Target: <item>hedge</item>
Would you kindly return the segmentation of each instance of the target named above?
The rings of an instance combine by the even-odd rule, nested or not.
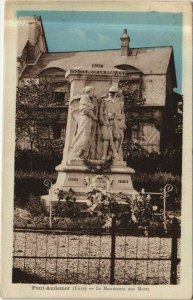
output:
[[[181,149],[167,149],[165,150],[161,153],[154,152],[148,153],[143,150],[142,152],[138,144],[132,146],[132,150],[129,150],[126,156],[126,160],[128,165],[133,168],[139,172],[150,173],[160,172],[164,172],[171,173],[175,175],[181,175],[182,169],[182,154]]]
[[[136,143],[131,142],[123,147],[124,153],[124,158],[127,162],[128,166],[132,167],[139,172],[150,173],[161,172],[165,172],[174,174],[181,175],[182,159],[182,153],[181,149],[166,149],[161,153],[157,153],[155,152],[149,153]],[[15,156],[15,171],[25,171],[32,172],[30,171],[47,172],[54,172],[56,166],[61,162],[62,158],[62,154],[61,150],[57,151],[53,149],[45,149],[41,151],[37,151],[23,150],[16,149]]]
[[[34,151],[28,150],[22,150],[16,149],[15,154],[15,169],[16,171],[20,171],[33,172],[31,171],[38,172],[49,172],[49,173],[54,171],[56,166],[60,164],[62,159],[62,154],[60,150],[60,152],[55,150],[55,151],[51,149],[47,150],[45,149],[40,152],[33,150]]]
[[[21,206],[21,207],[26,204],[29,200],[30,196],[34,196],[38,197],[42,195],[48,194],[47,188],[44,184],[44,180],[46,179],[50,179],[53,183],[56,181],[57,176],[57,172],[51,174],[44,172],[28,172],[18,171],[20,172],[15,172],[14,193],[15,198],[15,202]]]

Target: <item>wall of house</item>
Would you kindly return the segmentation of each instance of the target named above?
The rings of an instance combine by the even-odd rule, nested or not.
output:
[[[92,80],[86,80],[85,85],[86,87],[86,85],[93,86],[95,89],[95,94],[97,98],[99,98],[105,94],[108,94],[108,90],[112,84],[112,81],[110,77],[109,80],[94,81]]]
[[[39,17],[33,16],[35,17],[20,17],[18,25],[18,47],[17,56],[18,66],[17,70],[18,74],[18,81],[21,76],[26,66],[30,64],[34,64],[38,59],[40,57],[41,53],[45,53],[47,51],[47,47],[46,43],[42,26],[41,20]]]
[[[172,70],[171,66],[168,66],[168,69],[166,75],[167,88],[168,92],[169,90],[172,94],[173,90],[173,81]]]
[[[142,92],[142,97],[144,97],[146,99],[145,106],[163,106],[165,105],[166,93],[166,76],[164,75],[155,75],[151,74],[153,75],[143,75]]]
[[[42,29],[40,20],[36,18],[35,20],[29,23],[29,31],[28,50],[28,64],[32,63],[32,64],[37,60],[41,53],[45,52],[45,44]]]

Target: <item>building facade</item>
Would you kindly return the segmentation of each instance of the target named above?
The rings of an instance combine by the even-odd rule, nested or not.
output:
[[[172,125],[172,121],[178,110],[178,102],[181,101],[181,96],[175,93],[174,89],[177,85],[176,79],[173,47],[136,48],[130,48],[130,39],[125,29],[120,37],[120,49],[95,51],[65,52],[57,53],[49,52],[48,49],[41,19],[41,17],[33,16],[35,17],[20,17],[18,24],[18,43],[17,66],[18,86],[25,84],[30,80],[34,80],[39,83],[47,78],[52,80],[52,105],[42,109],[40,121],[36,127],[37,134],[39,141],[39,146],[45,146],[47,140],[52,141],[57,148],[57,141],[65,141],[65,136],[68,108],[68,102],[72,94],[71,77],[76,80],[76,91],[73,90],[73,94],[79,94],[82,88],[87,85],[94,85],[97,99],[106,93],[111,85],[116,85],[120,89],[129,91],[128,97],[134,95],[137,100],[143,99],[144,103],[142,106],[134,107],[132,113],[140,116],[140,120],[129,129],[129,139],[138,143],[149,152],[159,152],[170,145],[173,136]],[[29,142],[27,138],[20,138],[17,143],[20,148],[29,148]],[[48,117],[52,119],[52,123],[48,125],[45,121]]]

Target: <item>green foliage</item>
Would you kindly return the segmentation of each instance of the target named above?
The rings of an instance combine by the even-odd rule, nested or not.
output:
[[[58,201],[54,207],[54,215],[60,217],[66,217],[76,219],[76,218],[80,218],[82,217],[82,213],[81,206],[77,203],[75,202],[76,200],[72,201],[68,201],[64,202],[62,201]]]
[[[125,121],[127,130],[125,132],[125,140],[128,142],[130,139],[130,135],[131,129],[133,126],[138,124],[143,118],[143,112],[139,110],[137,110],[137,108],[143,106],[147,100],[141,96],[142,94],[140,86],[131,86],[131,82],[126,80],[123,80],[119,82],[119,87],[122,93],[124,101]]]
[[[65,81],[56,81],[54,77],[52,78],[42,78],[41,80],[33,79],[28,79],[27,83],[22,82],[17,88],[16,99],[16,140],[17,140],[23,137],[29,140],[31,151],[34,147],[34,142],[38,143],[37,129],[37,125],[43,123],[50,124],[53,122],[53,118],[45,117],[44,113],[46,109],[51,108],[57,106],[54,99],[53,95],[53,91]]]
[[[58,191],[58,195],[59,201],[54,205],[53,212],[55,216],[77,218],[82,216],[82,210],[79,204],[77,203],[76,202],[76,193],[71,189],[68,191],[60,190]]]
[[[90,209],[91,215],[94,209],[95,210],[99,211],[98,216],[105,220],[106,219],[114,217],[114,216],[119,217],[122,212],[122,208],[118,203],[116,194],[109,193],[105,192],[101,192],[97,190],[93,189],[93,191],[89,192],[87,195],[88,198],[91,202]]]
[[[33,150],[33,151],[25,149],[26,150],[21,150],[17,148],[16,147],[15,154],[15,170],[18,171],[26,171],[30,172],[34,170],[34,171],[41,172],[53,172],[55,168],[58,164],[60,164],[62,158],[62,154],[58,151],[55,150],[57,149],[48,148],[44,148],[40,151]],[[31,163],[32,161],[32,165],[31,167]]]
[[[181,175],[182,167],[182,149],[178,148],[174,149],[173,148],[169,148],[165,149],[162,153],[153,152],[149,153],[142,147],[137,143],[131,142],[131,141],[128,143],[124,143],[123,148],[124,153],[124,157],[127,162],[128,165],[133,168],[138,172],[150,173],[161,172],[166,172]]]
[[[165,173],[159,172],[154,174],[148,173],[138,173],[136,174],[132,177],[133,181],[133,185],[136,190],[140,191],[141,189],[145,189],[146,192],[160,192],[163,187],[167,184],[171,184],[174,188],[167,199],[167,209],[179,209],[181,206],[181,177],[178,175],[174,175],[170,173]]]
[[[179,140],[181,140],[182,136],[183,124],[183,97],[181,97],[181,99],[178,103],[178,111],[174,117],[174,124],[175,132]]]
[[[17,89],[16,100],[17,98],[17,105],[16,107],[20,109],[21,108],[25,111],[29,112],[28,108],[39,108],[43,107],[52,106],[56,103],[55,102],[53,95],[53,91],[59,87],[64,83],[64,79],[63,81],[56,81],[54,76],[50,78],[43,77],[45,78],[37,79],[28,79],[27,82],[21,82]]]
[[[56,181],[57,173],[55,173],[49,174],[45,172],[28,172],[18,171],[20,172],[15,172],[14,193],[15,199],[15,203],[21,207],[23,207],[26,205],[30,198],[30,194],[34,196],[40,196],[48,193],[47,189],[44,185],[44,180],[48,178],[53,182]]]
[[[58,192],[58,196],[59,200],[64,200],[68,203],[74,203],[76,200],[76,194],[74,190],[70,188],[69,191],[59,190]]]
[[[30,212],[32,216],[38,216],[43,215],[41,216],[47,215],[47,211],[44,203],[38,198],[31,195],[30,194],[29,201],[27,203],[25,208]]]
[[[91,216],[94,211],[103,222],[103,228],[110,228],[112,225],[112,218],[115,217],[118,222],[120,227],[143,228],[143,229],[147,228],[155,227],[155,224],[162,224],[164,220],[163,209],[163,198],[161,198],[161,195],[152,195],[143,192],[133,195],[132,197],[127,195],[107,193],[94,190],[88,194],[88,199],[91,199],[90,212]]]
[[[17,171],[19,172],[15,172],[15,178],[22,180],[26,178],[27,179],[32,179],[37,178],[35,179],[39,180],[43,182],[45,179],[49,178],[51,181],[56,180],[57,176],[57,173],[53,173],[41,172],[35,171],[31,172],[25,171]]]
[[[141,188],[147,189],[152,192],[156,190],[156,191],[160,191],[161,188],[165,185],[169,183],[178,187],[180,187],[181,181],[181,177],[178,175],[174,175],[170,173],[162,172],[158,172],[153,174],[149,173],[144,173],[140,172],[142,173],[137,173],[132,177],[134,186],[138,190],[143,189]]]
[[[146,173],[165,172],[181,175],[182,157],[182,150],[179,148],[174,149],[170,148],[166,149],[161,153],[157,153],[155,152],[149,153],[138,144],[133,142],[123,143],[124,158],[129,166],[133,168],[137,171]],[[16,148],[15,155],[15,170],[18,171],[20,170],[25,171],[32,171],[31,164],[31,159],[33,166],[33,170],[39,171],[52,172],[58,164],[60,164],[62,157],[61,151],[57,151],[49,147],[50,148],[44,148],[40,151],[22,150]],[[89,171],[99,174],[107,172],[111,165],[111,161],[106,161],[100,164],[94,164],[87,160],[85,163]]]
[[[133,199],[129,200],[130,203],[131,219],[133,223],[138,225],[139,226],[149,226],[151,221],[152,221],[153,215],[153,206],[151,201],[151,197],[148,195],[142,194],[138,194],[140,195],[136,195]]]
[[[147,157],[148,153],[141,145],[132,141],[126,142],[128,141],[124,141],[123,146],[123,150],[125,159],[136,160],[138,160],[144,157]]]
[[[131,87],[131,82],[126,80],[122,80],[120,81],[119,82],[119,88],[121,91],[124,98],[125,106],[127,108],[129,108],[133,107],[140,106],[144,105],[145,101],[145,99],[141,97],[141,90],[139,86],[138,87],[136,86]]]

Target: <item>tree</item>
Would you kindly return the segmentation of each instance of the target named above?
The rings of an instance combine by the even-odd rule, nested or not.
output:
[[[122,93],[124,100],[125,113],[126,117],[127,128],[131,128],[133,125],[138,124],[138,123],[142,118],[142,116],[139,111],[135,110],[138,108],[144,105],[146,100],[146,99],[142,97],[141,89],[139,85],[140,84],[135,85],[131,82],[127,80],[121,80],[119,83],[119,87],[122,92]]]
[[[127,130],[126,128],[124,135],[125,136],[123,144],[123,150],[125,158],[127,158],[128,154],[131,150],[133,147],[131,140],[131,133],[132,127],[137,125],[144,119],[144,115],[139,108],[143,106],[145,103],[146,99],[142,97],[142,94],[139,81],[134,82],[127,80],[121,80],[119,83],[119,87],[122,93],[124,100],[125,119],[126,125]],[[138,143],[137,148],[139,151],[139,147],[143,153],[144,152],[141,146]],[[138,150],[137,153],[139,152]]]
[[[57,108],[57,104],[54,98],[54,90],[63,85],[64,85],[65,81],[64,80],[56,81],[54,76],[51,78],[41,78],[41,80],[37,79],[28,79],[27,82],[21,82],[17,88],[16,99],[16,142],[22,138],[28,140],[29,144],[29,149],[31,164],[31,169],[33,168],[32,163],[32,151],[38,143],[38,138],[37,129],[38,125],[43,123],[49,127],[53,122],[53,113],[59,114],[61,108]],[[46,109],[52,109],[50,115],[46,114]],[[45,145],[48,146],[48,143]],[[56,115],[54,118],[56,119]]]
[[[178,104],[178,110],[175,116],[174,117],[174,132],[176,136],[176,143],[177,147],[181,149],[182,151],[182,141],[183,125],[183,97],[182,97]]]

